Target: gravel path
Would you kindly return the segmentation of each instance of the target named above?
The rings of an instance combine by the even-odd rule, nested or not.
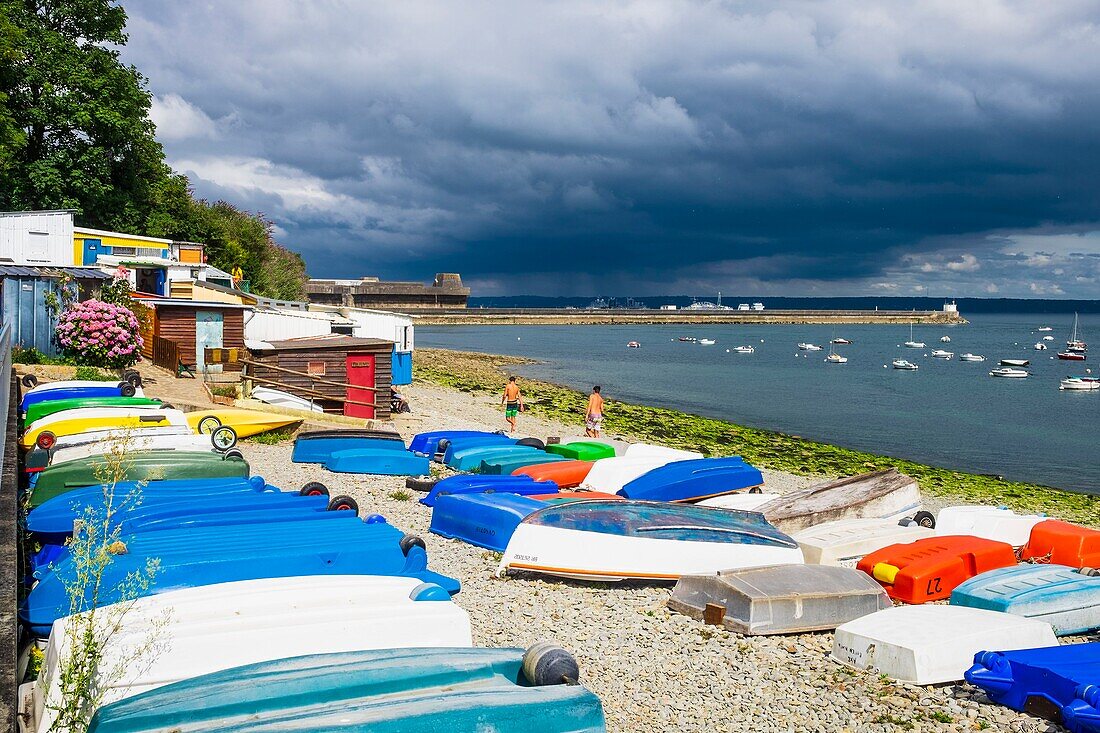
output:
[[[290,463],[290,442],[272,446],[247,443],[242,446],[256,473],[288,490],[319,479],[335,493],[345,493],[357,499],[363,512],[380,512],[393,524],[425,539],[432,569],[461,579],[462,589],[455,601],[470,613],[476,645],[525,647],[541,639],[553,640],[577,655],[584,683],[602,698],[610,731],[965,731],[976,730],[1033,731],[1062,730],[1057,726],[986,702],[983,694],[968,686],[912,687],[844,668],[828,660],[832,634],[748,638],[671,613],[665,606],[672,586],[632,583],[610,584],[541,579],[533,575],[498,579],[493,575],[499,555],[456,541],[446,540],[429,532],[430,510],[404,489],[403,478],[335,475],[315,466]],[[408,390],[418,412],[397,422],[405,436],[426,429],[498,428],[504,420],[489,398],[419,385]],[[525,435],[575,434],[575,429],[520,416]],[[808,479],[769,471],[766,488],[783,491],[808,483]]]

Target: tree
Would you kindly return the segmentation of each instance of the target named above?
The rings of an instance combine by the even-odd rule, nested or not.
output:
[[[109,0],[0,0],[0,14],[16,31],[4,34],[8,48],[8,61],[0,65],[0,94],[6,97],[0,120],[0,136],[5,116],[21,131],[15,139],[0,137],[11,162],[0,169],[0,208],[16,210],[63,208],[79,209],[81,222],[125,232],[140,233],[153,209],[157,184],[170,175],[148,114],[151,99],[137,70],[120,62],[118,47],[125,43],[126,11]]]

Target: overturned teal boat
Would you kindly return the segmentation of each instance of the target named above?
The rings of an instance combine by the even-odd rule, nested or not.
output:
[[[398,649],[303,656],[239,667],[178,682],[103,707],[93,716],[88,733],[141,733],[174,730],[190,733],[212,733],[233,730],[261,733],[300,730],[358,733],[592,733],[606,731],[600,699],[577,683],[577,665],[565,651],[549,645],[537,645],[528,650],[454,648]]]
[[[349,429],[345,430],[318,430],[298,434],[295,439],[291,460],[296,463],[325,463],[333,453],[348,450],[377,449],[399,451],[406,451],[406,446],[399,434],[387,431],[360,429]]]
[[[1009,613],[1050,623],[1057,635],[1081,634],[1100,628],[1100,571],[1056,565],[1036,564],[1022,564],[992,570],[976,575],[955,588],[950,595],[950,604]]]
[[[324,465],[328,470],[339,473],[382,475],[422,476],[430,473],[430,462],[428,458],[405,450],[392,450],[384,449],[356,449],[336,451],[330,454]]]
[[[470,471],[479,468],[483,461],[488,462],[513,458],[525,458],[535,456],[544,456],[548,454],[531,447],[511,444],[491,444],[469,447],[449,453],[445,464],[458,471]]]
[[[480,467],[480,473],[491,475],[509,475],[520,468],[528,466],[565,461],[564,457],[535,450],[533,454],[496,458],[482,461]]]

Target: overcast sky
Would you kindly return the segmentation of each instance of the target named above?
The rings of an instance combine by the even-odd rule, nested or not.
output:
[[[303,253],[313,276],[430,279],[436,271],[458,271],[482,294],[606,294],[893,295],[1100,297],[1100,3],[1083,1],[757,2],[367,2],[244,0],[229,2],[130,0],[127,60],[149,78],[159,136],[175,169],[188,175],[200,196],[225,199],[273,219],[281,242]]]

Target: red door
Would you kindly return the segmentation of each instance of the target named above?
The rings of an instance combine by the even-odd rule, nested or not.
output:
[[[346,359],[347,384],[364,387],[367,389],[358,389],[352,386],[348,386],[346,395],[349,402],[345,403],[344,413],[346,416],[370,419],[375,418],[375,394],[373,390],[375,383],[375,356],[370,354],[349,354]]]

